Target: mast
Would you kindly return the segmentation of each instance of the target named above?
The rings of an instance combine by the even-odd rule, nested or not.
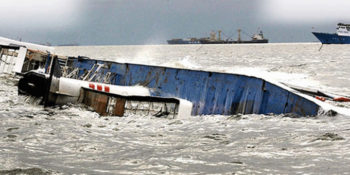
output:
[[[209,39],[213,41],[214,41],[218,40],[216,38],[216,32],[215,31],[211,31],[210,36],[210,38]]]
[[[221,38],[221,32],[223,31],[219,30],[218,31],[218,39],[220,42]]]
[[[238,29],[238,40],[236,40],[240,42],[241,40],[241,29]]]

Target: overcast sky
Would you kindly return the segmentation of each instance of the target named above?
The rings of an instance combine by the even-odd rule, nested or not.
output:
[[[263,30],[265,36],[272,42],[313,42],[318,40],[310,33],[313,31],[334,32],[338,22],[350,23],[350,13],[348,13],[350,6],[350,0],[1,0],[0,9],[1,19],[0,36],[36,43],[50,43],[55,45],[66,44],[94,45],[125,44],[164,44],[168,38],[204,37],[209,35],[210,31],[222,29],[225,37],[237,38],[237,29],[241,28],[243,32],[242,37],[247,39],[259,29]]]

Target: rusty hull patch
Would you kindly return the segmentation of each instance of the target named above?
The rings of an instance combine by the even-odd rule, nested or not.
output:
[[[91,107],[98,113],[103,116],[122,116],[132,114],[147,115],[151,115],[159,117],[170,117],[175,118],[178,114],[180,100],[172,98],[165,98],[145,96],[125,96],[114,94],[104,92],[86,88],[82,88],[80,94],[79,101],[86,105]]]

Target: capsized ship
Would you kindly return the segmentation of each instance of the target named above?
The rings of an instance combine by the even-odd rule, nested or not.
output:
[[[262,78],[247,75],[168,67],[145,65],[93,59],[85,57],[70,57],[54,55],[49,51],[53,48],[29,44],[10,41],[2,44],[0,39],[0,74],[18,74],[22,76],[18,83],[18,90],[20,94],[31,95],[42,99],[42,103],[46,106],[59,105],[70,103],[82,103],[90,107],[100,114],[110,116],[128,116],[128,114],[152,115],[158,117],[165,117],[180,118],[195,115],[214,115],[257,114],[295,114],[301,116],[314,116],[320,114],[334,114],[338,112],[349,113],[346,109],[338,110],[322,102],[327,98],[318,96],[330,96],[316,91],[308,91],[298,88],[292,88],[276,82],[270,82]],[[349,98],[333,98],[333,100],[350,101]]]
[[[222,31],[221,30],[217,31],[218,32],[213,31],[210,33],[210,37],[200,38],[193,38],[179,39],[175,39],[167,40],[168,44],[253,44],[264,43],[268,43],[268,39],[264,38],[263,33],[261,30],[258,34],[254,34],[251,38],[251,40],[242,40],[241,37],[241,29],[238,29],[238,39],[236,40],[226,39],[222,39],[221,36]],[[217,36],[218,33],[218,38]]]
[[[336,33],[328,33],[316,32],[312,32],[319,41],[323,44],[350,44],[350,24],[339,23],[338,22],[337,27],[338,25]]]

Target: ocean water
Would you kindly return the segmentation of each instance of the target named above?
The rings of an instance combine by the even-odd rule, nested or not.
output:
[[[189,116],[183,119],[171,119],[148,116],[133,115],[122,117],[101,117],[96,113],[81,105],[69,105],[45,109],[37,103],[41,100],[17,95],[16,78],[6,75],[0,75],[0,174],[18,172],[26,174],[349,174],[350,170],[350,115],[323,116],[295,118],[289,115],[243,115],[223,116],[219,115],[197,116]],[[293,43],[287,44],[237,45],[164,45],[132,46],[99,46],[57,47],[56,52],[62,55],[75,56],[79,55],[120,62],[125,62],[235,73],[263,77],[271,81],[280,82],[317,89],[336,94],[350,95],[350,45],[326,45],[319,51],[321,45],[316,43]],[[349,103],[336,103],[327,101],[336,106],[349,108]]]

